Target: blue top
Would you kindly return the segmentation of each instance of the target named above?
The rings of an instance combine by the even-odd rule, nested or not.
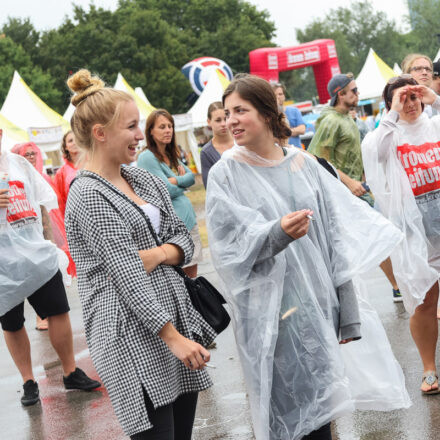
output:
[[[301,113],[296,107],[292,106],[285,107],[285,114],[289,122],[291,128],[299,127],[297,126],[301,125],[306,125],[302,117]],[[289,138],[289,144],[299,148],[301,148],[301,141],[299,136],[293,136]]]
[[[216,150],[212,143],[212,140],[211,140],[203,146],[200,156],[201,160],[202,174],[203,182],[206,189],[207,186],[208,176],[210,169],[221,157],[220,153]]]
[[[178,162],[185,168],[186,174],[182,176],[176,175],[167,164],[158,160],[154,154],[149,150],[147,149],[140,154],[137,161],[138,167],[142,168],[159,177],[164,181],[170,194],[172,203],[176,213],[186,226],[189,231],[196,225],[196,215],[193,207],[189,199],[184,194],[185,188],[192,186],[195,182],[194,173],[180,161]],[[177,185],[171,184],[168,179],[170,177],[175,177],[177,180]]]

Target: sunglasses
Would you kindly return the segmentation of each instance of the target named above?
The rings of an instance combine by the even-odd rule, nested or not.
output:
[[[412,75],[408,74],[401,74],[403,75],[396,76],[389,79],[387,83],[389,85],[391,85],[398,81],[400,79],[413,79]]]

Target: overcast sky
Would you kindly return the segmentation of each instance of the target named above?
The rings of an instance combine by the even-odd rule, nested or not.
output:
[[[340,6],[350,6],[351,0],[307,0],[248,0],[260,9],[267,9],[276,25],[277,31],[275,42],[281,46],[288,46],[293,45],[297,42],[295,38],[295,29],[304,27],[315,18],[323,17],[328,12],[330,3],[332,8]],[[0,0],[0,21],[2,25],[8,16],[25,18],[29,17],[36,28],[40,30],[50,29],[58,26],[62,21],[65,15],[72,16],[72,3],[86,7],[90,4],[90,0]],[[401,27],[406,28],[404,16],[408,14],[406,0],[370,0],[375,9],[386,12],[388,16],[393,18]],[[117,8],[117,0],[93,0],[96,6],[113,9]]]

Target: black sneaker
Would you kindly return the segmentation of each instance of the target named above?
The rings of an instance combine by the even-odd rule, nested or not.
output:
[[[101,386],[100,382],[94,380],[88,377],[81,368],[77,368],[74,372],[70,373],[67,377],[63,376],[64,385],[67,390],[71,389],[75,389],[89,391],[97,388]]]
[[[399,302],[403,302],[403,299],[399,289],[393,289],[393,300],[395,303]]]
[[[22,397],[21,398],[21,402],[23,406],[30,406],[35,404],[40,400],[38,384],[34,381],[33,380],[29,380],[23,384],[23,388],[24,392]]]

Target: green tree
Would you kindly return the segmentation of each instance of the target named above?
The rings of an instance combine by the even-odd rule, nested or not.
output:
[[[69,75],[81,68],[86,68],[97,73],[111,86],[116,79],[117,73],[121,72],[130,84],[142,87],[153,105],[163,107],[173,112],[183,112],[188,110],[187,98],[192,92],[189,82],[181,72],[181,67],[189,61],[199,56],[212,56],[225,60],[235,72],[249,71],[248,52],[259,47],[270,45],[275,29],[267,11],[258,11],[256,7],[243,0],[121,0],[115,12],[91,5],[86,9],[75,5],[73,16],[65,19],[58,28],[38,34],[29,20],[9,19],[3,30],[35,65],[52,77],[57,91],[63,97],[57,102],[50,101],[50,105],[62,113],[67,106],[70,94],[65,83]]]
[[[409,2],[410,10],[410,18],[412,29],[412,31],[408,37],[412,44],[414,52],[420,52],[429,56],[432,58],[436,56],[440,45],[437,36],[440,32],[439,24],[440,22],[440,5],[438,0],[412,0]]]
[[[30,56],[25,51],[22,45],[17,44],[10,38],[3,35],[0,39],[0,104],[4,101],[9,90],[15,69],[17,70],[24,80],[39,97],[49,105],[53,107],[60,103],[61,99],[61,93],[55,86],[53,79],[38,66],[33,64]]]
[[[332,8],[324,18],[316,19],[303,29],[296,29],[297,38],[300,44],[321,38],[329,38],[335,41],[341,72],[352,72],[356,76],[360,71],[366,59],[370,46],[388,64],[392,66],[395,62],[399,63],[409,51],[410,40],[399,32],[394,21],[389,19],[384,12],[375,12],[369,0],[353,1],[349,7]],[[305,92],[310,93],[310,97],[316,94],[313,76],[311,70],[304,76],[294,73],[287,80],[287,88],[294,98],[300,95],[303,100]],[[303,86],[299,94],[296,90],[301,78]]]
[[[32,57],[36,51],[36,47],[38,43],[40,36],[39,32],[35,29],[29,18],[22,19],[18,18],[13,18],[9,17],[7,21],[3,26],[0,32],[1,34],[5,34],[7,36],[17,44],[22,46],[25,51]]]

